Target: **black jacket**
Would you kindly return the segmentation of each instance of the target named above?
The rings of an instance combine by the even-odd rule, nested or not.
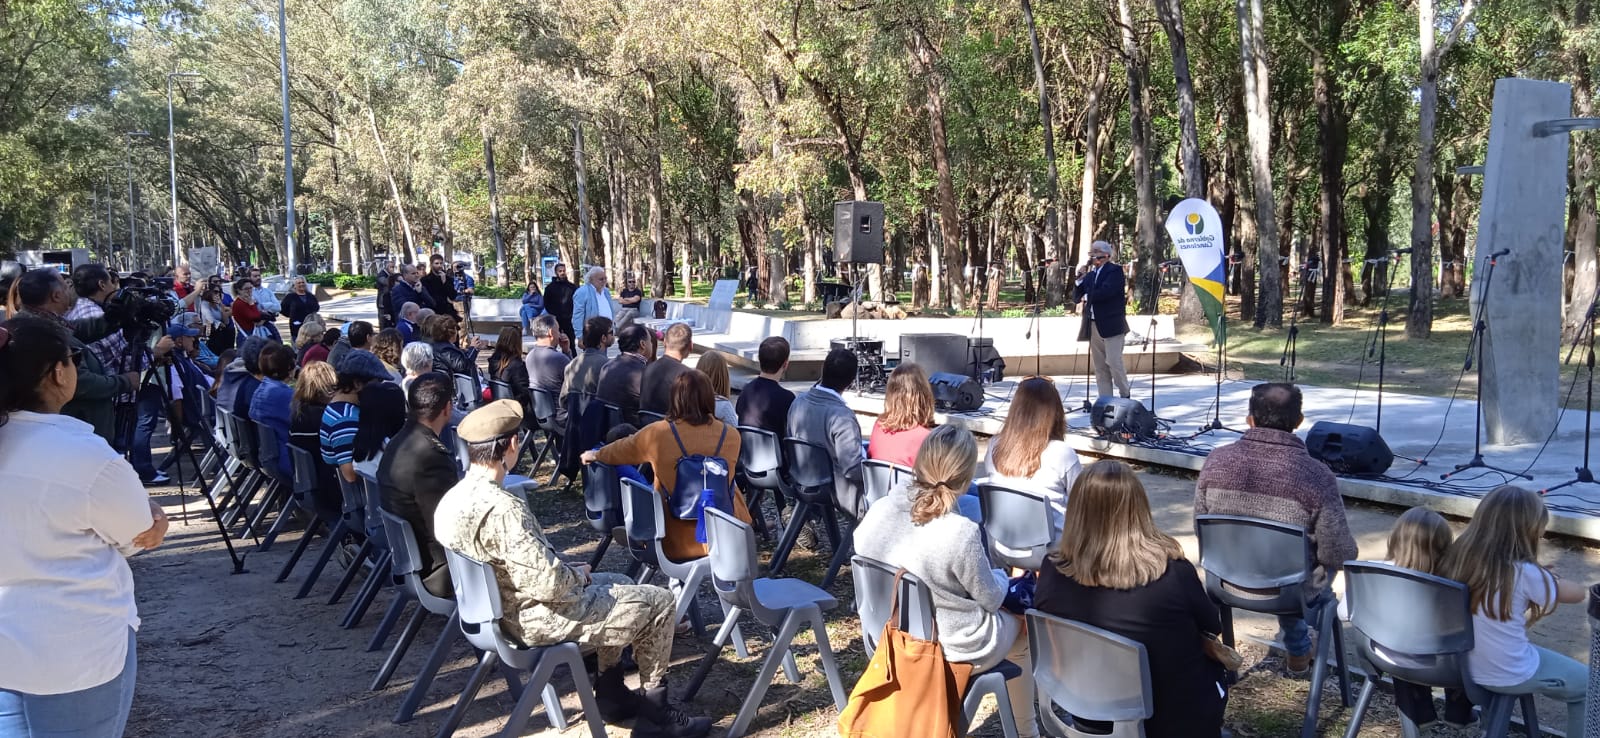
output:
[[[430,296],[434,304],[433,309],[439,314],[455,317],[459,316],[451,301],[457,298],[452,282],[435,273],[430,273],[421,279],[420,285]]]
[[[447,342],[432,342],[434,361],[434,369],[451,375],[458,374],[472,377],[475,370],[474,362],[467,352],[455,345]]]
[[[573,298],[577,287],[565,279],[554,279],[544,289],[544,302],[546,311],[556,317],[564,332],[570,337],[576,337],[581,334],[582,326],[572,326]]]
[[[665,414],[668,410],[674,381],[681,375],[692,370],[675,357],[663,356],[645,367],[641,380],[640,387],[639,409]]]
[[[461,478],[456,458],[429,428],[409,420],[390,442],[376,475],[379,482],[383,509],[408,521],[417,538],[423,583],[430,593],[440,597],[453,598],[444,549],[437,541],[433,523],[435,510],[444,496]]]
[[[400,320],[400,311],[407,302],[415,303],[419,307],[424,307],[437,310],[433,300],[426,290],[414,287],[402,279],[396,279],[389,293],[389,305],[393,312],[392,316],[396,321]]]
[[[640,395],[642,378],[647,363],[641,355],[630,353],[623,353],[609,361],[602,367],[596,389],[596,398],[605,403],[616,405],[621,409],[623,422],[638,426],[638,411],[640,407]]]

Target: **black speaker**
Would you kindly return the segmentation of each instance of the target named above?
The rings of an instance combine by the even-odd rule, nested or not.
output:
[[[971,370],[971,356],[969,350],[969,337],[957,334],[932,333],[928,334],[905,334],[900,337],[900,358],[902,363],[917,363],[929,376],[939,373],[969,375]]]
[[[834,219],[835,261],[839,263],[882,264],[884,260],[884,206],[881,202],[859,201],[842,201],[835,203]]]
[[[1092,409],[1091,420],[1093,428],[1101,434],[1124,434],[1136,439],[1154,438],[1156,430],[1156,418],[1141,402],[1118,397],[1104,396],[1098,399]]]
[[[969,357],[961,372],[983,383],[1003,382],[1006,363],[994,347],[992,338],[982,338],[968,337]]]
[[[971,412],[983,407],[983,392],[980,384],[964,374],[939,372],[930,374],[930,381],[935,399],[938,404],[954,412]]]
[[[1369,427],[1321,421],[1312,426],[1306,437],[1306,447],[1312,457],[1324,462],[1337,474],[1368,475],[1380,475],[1387,471],[1394,461],[1394,454],[1377,431]]]

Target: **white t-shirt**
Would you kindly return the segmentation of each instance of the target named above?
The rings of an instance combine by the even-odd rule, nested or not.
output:
[[[1053,511],[1052,520],[1054,529],[1060,531],[1068,493],[1082,468],[1080,460],[1072,447],[1064,441],[1051,440],[1041,454],[1040,467],[1029,477],[1014,477],[1001,474],[994,470],[992,455],[984,460],[984,472],[988,483],[1040,494],[1049,500]]]
[[[1468,664],[1474,681],[1486,687],[1507,687],[1521,684],[1533,676],[1539,665],[1539,655],[1527,637],[1526,610],[1530,602],[1544,608],[1552,607],[1556,602],[1557,584],[1552,575],[1533,563],[1525,562],[1519,565],[1515,579],[1513,605],[1510,620],[1500,621],[1477,611],[1472,616],[1476,646],[1468,655]]]
[[[124,556],[133,553],[132,539],[153,525],[148,495],[133,468],[83,421],[62,415],[23,412],[12,413],[0,432],[0,688],[39,695],[70,693],[103,684],[120,675],[125,663],[129,628],[139,627],[132,575]]]

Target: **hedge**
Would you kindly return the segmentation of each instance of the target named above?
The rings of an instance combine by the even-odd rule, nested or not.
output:
[[[308,283],[329,286],[338,289],[368,289],[376,287],[375,277],[366,275],[352,275],[340,273],[314,273],[304,277]]]

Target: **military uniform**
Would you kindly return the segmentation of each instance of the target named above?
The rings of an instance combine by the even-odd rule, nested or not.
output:
[[[436,537],[444,546],[493,566],[505,611],[504,633],[528,645],[545,645],[569,640],[597,648],[600,670],[607,670],[618,662],[623,647],[632,645],[643,686],[661,685],[669,665],[674,633],[675,599],[668,590],[656,586],[636,585],[622,575],[595,573],[587,585],[582,574],[561,560],[526,503],[499,485],[490,470],[474,464],[463,479],[446,494],[435,512]]]

